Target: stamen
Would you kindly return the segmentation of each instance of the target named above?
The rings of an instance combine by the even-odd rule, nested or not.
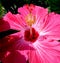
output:
[[[31,27],[33,23],[34,25],[35,21],[35,15],[34,17],[31,13],[27,15],[26,18],[26,23]]]

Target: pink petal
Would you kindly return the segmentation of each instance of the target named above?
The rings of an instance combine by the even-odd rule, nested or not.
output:
[[[48,9],[38,6],[35,6],[34,10],[32,12],[33,16],[34,14],[36,18],[36,21],[34,25],[32,26],[37,30],[41,30],[44,20],[48,13]],[[36,9],[37,9],[37,10],[36,11]]]
[[[57,39],[60,39],[60,15],[59,14],[51,13],[50,13],[47,18],[46,22],[43,23],[46,23],[42,26],[44,26],[43,31],[47,33],[45,34],[49,36],[53,39],[53,38]]]
[[[39,42],[41,43],[37,42],[33,44],[35,48],[35,50],[30,50],[29,53],[29,59],[30,63],[38,63],[36,62],[41,63],[60,63],[60,49],[59,51],[60,47],[60,43],[59,43],[55,41],[51,42],[46,42],[48,41],[44,42],[46,41],[41,41]],[[57,44],[54,44],[55,43]],[[51,44],[52,44],[52,45],[51,46]]]
[[[17,50],[22,50],[20,51],[27,50],[31,50],[29,49],[33,50],[34,49],[32,45],[29,45],[31,44],[27,41],[23,40],[23,38],[21,38],[16,41],[15,42],[12,48],[12,49]]]
[[[3,18],[1,18],[0,21],[0,32],[5,31],[10,29],[10,27],[9,23],[3,20]]]
[[[42,19],[44,19],[44,17],[48,14],[48,10],[49,9],[38,6],[35,6],[33,10],[32,11],[32,15],[33,13],[36,17],[36,19],[38,22]],[[40,20],[37,19],[41,18],[40,19]]]
[[[30,7],[28,5],[24,5],[23,7],[18,8],[18,11],[23,17],[28,16],[26,15],[30,13],[28,9]]]
[[[8,51],[12,52],[18,50],[20,50],[20,52],[23,54],[25,55],[24,56],[26,57],[27,60],[26,54],[25,54],[23,53],[25,52],[25,53],[29,53],[28,52],[27,50],[31,50],[29,49],[33,50],[34,48],[28,44],[29,43],[25,41],[21,38],[19,37],[21,36],[15,35],[11,35],[9,36],[8,36],[4,38],[0,39],[0,59],[4,58],[6,56],[7,52]],[[21,51],[24,51],[24,52],[22,52]]]
[[[13,51],[13,50],[29,50],[30,48],[33,49],[28,43],[28,42],[24,41],[23,39],[16,35],[11,35],[4,38],[0,39],[0,48],[1,48],[1,50],[4,50],[2,51],[3,53],[4,51]],[[0,52],[1,52],[1,51]]]
[[[3,58],[2,62],[5,63],[26,63],[26,58],[24,56],[24,54],[23,56],[20,52],[16,51],[13,51],[15,52],[11,52],[6,58]]]
[[[0,59],[4,57],[7,52],[7,51],[14,50],[12,47],[14,44],[19,38],[18,36],[7,36],[1,39],[0,40]]]
[[[35,5],[31,4],[29,5],[27,4],[22,7],[18,8],[18,12],[24,17],[25,17],[33,11],[35,7]]]
[[[20,15],[19,14],[15,14],[17,15],[10,13],[12,12],[8,12],[4,17],[4,20],[8,22],[9,22],[10,26],[10,29],[14,29],[19,30],[24,28],[22,27],[26,27],[25,26],[23,21],[25,20],[22,20]]]

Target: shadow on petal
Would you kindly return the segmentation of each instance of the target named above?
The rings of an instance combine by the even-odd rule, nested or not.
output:
[[[20,52],[16,51],[13,51],[15,52],[11,52],[8,56],[5,57],[7,58],[3,58],[2,62],[5,63],[26,63],[26,58],[24,56],[24,54],[23,56]]]
[[[3,18],[0,18],[0,32],[5,31],[10,29],[10,26],[8,22],[3,20]]]

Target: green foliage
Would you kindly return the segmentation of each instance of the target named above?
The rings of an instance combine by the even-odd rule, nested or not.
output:
[[[0,19],[6,12],[6,11],[2,5],[0,3]]]
[[[5,14],[5,10],[0,3],[0,17],[1,17]]]
[[[60,0],[49,0],[48,3],[51,10],[52,11],[57,12],[55,13],[60,13]]]

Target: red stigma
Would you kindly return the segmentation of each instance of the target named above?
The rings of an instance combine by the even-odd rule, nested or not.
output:
[[[32,35],[30,35],[30,29],[26,30],[24,33],[24,38],[26,41],[35,42],[37,39],[39,35],[37,31],[33,28],[32,29]]]

